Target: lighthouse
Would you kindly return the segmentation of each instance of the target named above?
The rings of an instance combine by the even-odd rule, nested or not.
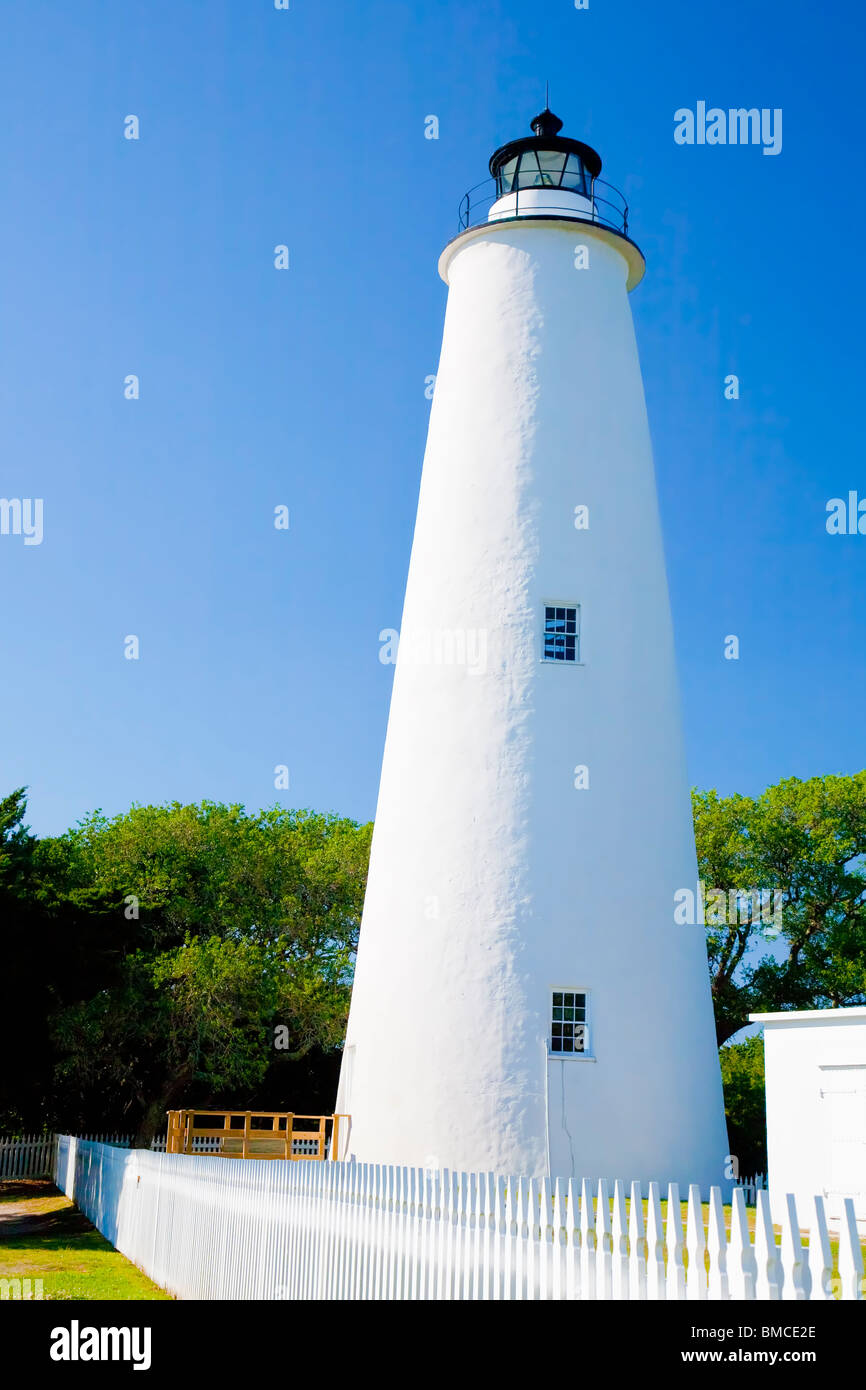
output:
[[[344,1156],[371,1162],[512,1174],[720,1183],[725,1177],[727,1141],[703,928],[675,921],[675,895],[697,882],[696,855],[682,736],[671,617],[648,423],[629,298],[646,270],[620,193],[600,179],[602,160],[586,143],[561,136],[562,123],[548,108],[531,123],[532,134],[502,146],[490,159],[491,180],[464,198],[458,232],[438,261],[448,296],[399,641],[352,999],[337,1104],[350,1118]]]

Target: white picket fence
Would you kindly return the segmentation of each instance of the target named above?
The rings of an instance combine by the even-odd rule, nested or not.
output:
[[[736,1186],[742,1188],[747,1205],[755,1205],[757,1198],[757,1192],[763,1190],[767,1187],[766,1174],[758,1174],[751,1177],[742,1177],[737,1180]]]
[[[590,1185],[494,1176],[338,1162],[276,1162],[123,1150],[59,1136],[56,1181],[114,1245],[159,1284],[182,1299],[561,1299],[743,1300],[863,1298],[863,1258],[850,1199],[841,1225],[838,1270],[835,1274],[822,1198],[806,1216],[810,1228],[808,1250],[804,1249],[793,1197],[787,1199],[781,1246],[775,1241],[767,1192],[758,1191],[753,1241],[742,1189],[734,1190],[730,1236],[726,1236],[721,1190],[713,1187],[706,1231],[697,1187],[690,1188],[685,1224],[677,1186],[669,1187],[666,1223],[658,1184],[650,1184],[645,1216],[639,1183],[631,1184],[629,1204],[625,1183]]]
[[[31,1178],[53,1178],[55,1169],[57,1136],[52,1134],[0,1138],[0,1180]],[[82,1136],[89,1141],[118,1145],[128,1148],[132,1141],[131,1136],[105,1135]]]
[[[218,1136],[195,1136],[192,1140],[192,1154],[216,1154],[220,1152],[222,1142],[222,1138]],[[309,1155],[316,1154],[318,1150],[318,1138],[307,1139],[302,1136],[295,1136],[292,1140],[292,1153],[296,1155]],[[150,1146],[151,1151],[162,1153],[166,1151],[167,1137],[163,1134],[154,1138]]]
[[[38,1135],[7,1138],[0,1139],[0,1180],[5,1179],[51,1177],[53,1172],[56,1155],[56,1135]]]
[[[218,1153],[220,1149],[221,1139],[217,1137],[197,1136],[192,1139],[192,1150],[193,1154],[206,1153]],[[166,1147],[166,1134],[161,1134],[152,1140],[150,1147],[153,1152],[165,1153]]]

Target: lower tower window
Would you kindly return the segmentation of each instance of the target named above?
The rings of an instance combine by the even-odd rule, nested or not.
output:
[[[550,1045],[551,1054],[562,1055],[589,1054],[589,1039],[588,995],[584,992],[562,990],[552,992],[552,1011]]]

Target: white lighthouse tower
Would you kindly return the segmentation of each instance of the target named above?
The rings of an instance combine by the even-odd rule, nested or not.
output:
[[[464,200],[460,234],[444,249],[438,267],[449,291],[403,615],[338,1106],[352,1117],[344,1154],[368,1161],[523,1174],[714,1183],[723,1181],[727,1143],[703,929],[675,923],[675,893],[696,885],[696,858],[682,740],[670,612],[648,424],[628,295],[644,275],[644,258],[629,236],[622,196],[599,179],[601,159],[588,145],[560,136],[561,122],[547,109],[532,124],[533,135],[500,148],[491,158],[492,206]]]

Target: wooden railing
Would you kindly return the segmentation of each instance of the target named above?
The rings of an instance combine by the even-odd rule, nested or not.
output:
[[[338,1114],[321,1116],[299,1115],[291,1112],[223,1111],[189,1109],[168,1111],[166,1153],[190,1154],[206,1150],[224,1157],[321,1161],[338,1158],[340,1121],[350,1117]]]

